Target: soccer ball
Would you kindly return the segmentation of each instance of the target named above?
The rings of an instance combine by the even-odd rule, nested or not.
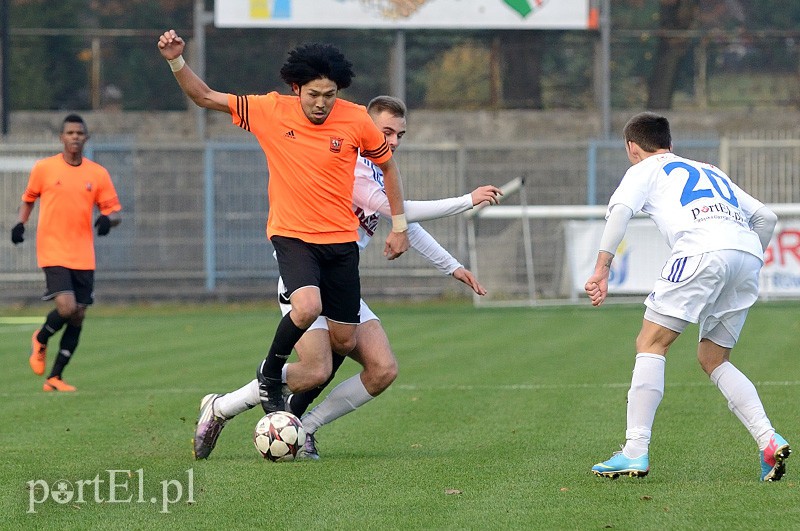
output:
[[[299,418],[289,412],[279,411],[264,415],[255,426],[254,435],[254,445],[264,458],[275,462],[280,461],[290,461],[294,459],[299,449],[304,445],[306,437],[304,429]]]

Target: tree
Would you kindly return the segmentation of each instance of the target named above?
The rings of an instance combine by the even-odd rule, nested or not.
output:
[[[653,68],[648,84],[648,96],[647,107],[651,109],[669,109],[672,105],[672,97],[677,85],[679,68],[683,59],[691,48],[691,37],[678,35],[666,35],[659,38]],[[659,8],[659,30],[685,30],[692,29],[698,21],[699,7],[696,0],[661,0]]]
[[[527,31],[513,30],[500,33],[500,39],[503,58],[503,99],[505,106],[513,108],[528,108],[543,109],[541,80],[542,76],[542,63],[545,39],[543,31]]]

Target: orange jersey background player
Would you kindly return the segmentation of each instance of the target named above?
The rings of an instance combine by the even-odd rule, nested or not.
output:
[[[89,137],[86,125],[80,116],[71,113],[63,120],[60,136],[63,147],[62,153],[39,161],[34,165],[20,205],[17,224],[12,228],[11,239],[15,245],[24,242],[25,224],[30,217],[37,199],[40,203],[36,242],[38,266],[44,270],[46,283],[45,300],[54,300],[56,308],[48,314],[43,325],[31,337],[30,367],[36,375],[43,375],[46,367],[47,345],[49,339],[66,325],[52,369],[43,385],[43,391],[73,391],[77,389],[63,380],[62,373],[74,354],[78,344],[87,307],[94,302],[94,270],[96,266],[94,245],[93,224],[99,236],[104,236],[121,221],[120,212],[122,208],[109,173],[104,167],[83,157],[83,149]],[[101,213],[92,225],[92,219],[95,205]]]

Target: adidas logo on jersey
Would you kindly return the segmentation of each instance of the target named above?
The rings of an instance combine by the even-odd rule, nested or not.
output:
[[[296,138],[295,134],[293,130],[289,130],[289,131],[285,133],[284,137],[291,139],[295,139]]]

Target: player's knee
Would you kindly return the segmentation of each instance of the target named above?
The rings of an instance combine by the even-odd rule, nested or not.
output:
[[[384,390],[390,386],[396,379],[398,375],[398,366],[395,360],[392,364],[385,367],[382,372],[381,384]]]
[[[82,326],[86,313],[86,307],[78,306],[75,311],[72,315],[69,320],[69,324],[73,326],[78,326],[78,327]]]
[[[331,346],[333,351],[340,356],[346,356],[356,348],[356,338],[355,334],[351,334],[347,335],[343,334],[341,335],[331,336]]]
[[[309,370],[308,375],[308,383],[310,388],[318,387],[323,385],[327,382],[331,375],[331,368],[328,366],[315,366]]]
[[[388,388],[394,382],[398,375],[398,365],[396,359],[393,357],[375,364],[371,364],[365,367],[364,372],[364,379],[366,380],[368,389],[373,396],[375,396]]]
[[[712,341],[707,338],[703,338],[699,344],[697,356],[698,362],[705,373],[710,376],[713,371],[723,363],[729,360],[730,352],[730,348],[721,346]]]
[[[57,311],[60,317],[73,324],[73,320],[78,317],[79,312],[81,321],[82,321],[84,313],[78,305],[74,303],[61,303],[57,305]]]
[[[640,333],[640,335],[636,338],[635,345],[636,353],[647,353],[660,354],[666,356],[669,349],[670,345]]]
[[[302,328],[307,328],[318,318],[322,310],[321,305],[314,301],[305,301],[296,305],[293,301],[291,315],[293,321],[298,326]]]

